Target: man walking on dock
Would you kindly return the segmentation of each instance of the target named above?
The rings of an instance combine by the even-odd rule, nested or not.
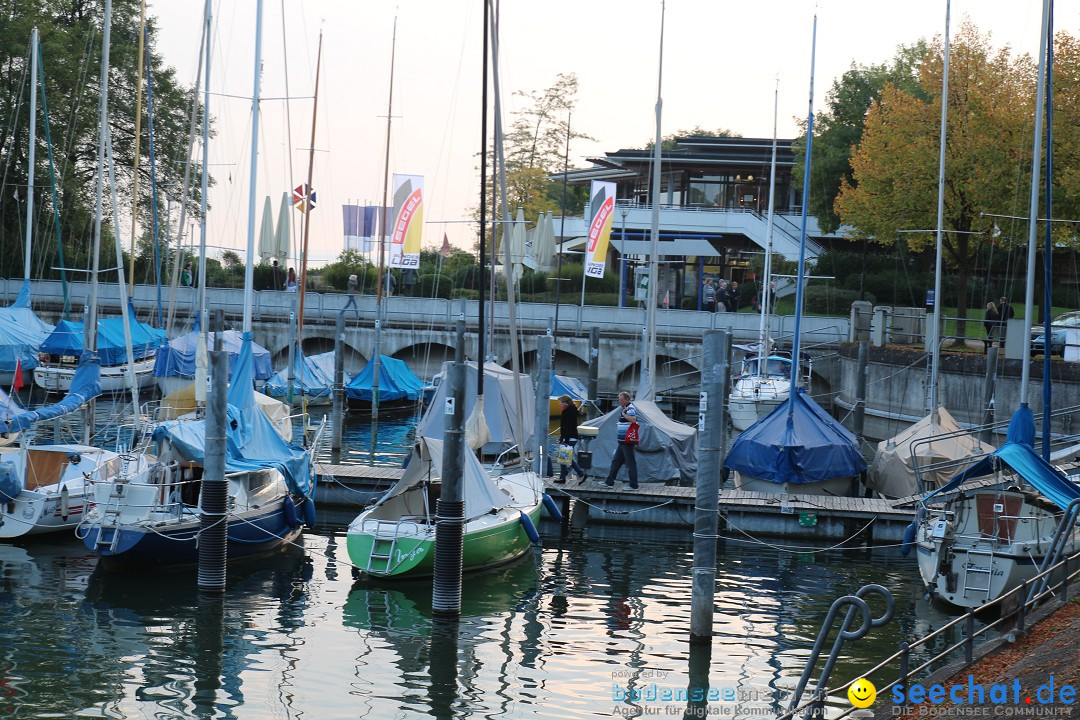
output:
[[[614,487],[616,476],[625,463],[629,476],[629,489],[633,490],[638,489],[637,469],[635,451],[638,438],[637,411],[632,404],[629,392],[623,391],[619,393],[618,400],[621,410],[617,428],[617,446],[605,484],[610,487]]]

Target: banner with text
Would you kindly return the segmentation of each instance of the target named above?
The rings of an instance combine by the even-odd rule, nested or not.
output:
[[[590,200],[591,219],[587,236],[585,262],[585,273],[587,277],[603,278],[606,260],[612,227],[615,205],[616,183],[593,180],[591,185]]]
[[[390,266],[397,268],[411,268],[415,269],[419,267],[423,222],[423,176],[394,174],[394,221],[390,238]]]

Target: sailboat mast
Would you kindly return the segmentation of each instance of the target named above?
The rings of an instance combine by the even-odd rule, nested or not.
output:
[[[371,418],[377,420],[379,401],[379,387],[381,343],[381,325],[382,315],[381,311],[384,283],[385,263],[384,265],[385,241],[387,236],[386,213],[389,176],[389,164],[392,116],[393,85],[396,53],[396,35],[397,17],[395,17],[393,28],[387,119],[386,142],[384,161],[384,180],[381,206],[378,211],[380,218],[377,224],[381,229],[378,248],[378,265],[376,289],[375,336],[373,359]]]
[[[800,339],[803,304],[807,225],[812,152],[813,128],[814,114],[813,110],[814,78],[816,54],[816,39],[817,17],[815,13],[813,24],[807,130],[802,195],[800,241],[798,267],[796,277],[795,319],[792,346],[792,355],[788,409],[788,422],[791,423],[794,412],[799,375]]]
[[[262,21],[263,0],[256,0],[256,19],[255,48],[252,108],[252,133],[251,137],[248,221],[244,296],[243,333],[250,333],[252,329],[253,301],[253,282],[255,239],[256,189],[259,122],[259,110],[261,70]]]
[[[1048,343],[1051,337],[1052,311],[1052,223],[1048,221],[1045,225],[1045,239],[1043,263],[1044,283],[1043,313],[1044,317],[1043,408],[1041,453],[1045,461],[1050,462],[1051,422],[1052,397],[1050,384],[1051,372],[1051,355]],[[1045,34],[1047,42],[1046,60],[1047,68],[1045,114],[1046,112],[1046,169],[1045,192],[1046,215],[1048,219],[1052,217],[1053,181],[1053,53],[1054,43],[1053,20],[1053,0],[1049,0],[1050,6]]]
[[[946,9],[940,127],[936,239],[934,299],[932,326],[926,334],[931,343],[931,372],[927,414],[936,413],[939,404],[938,395],[938,384],[940,372],[942,338],[941,333],[941,290],[943,255],[943,224],[945,183],[944,179],[947,119],[950,46],[950,10],[951,0],[946,0]]]
[[[30,108],[27,200],[24,260],[24,280],[29,281],[31,269],[31,252],[34,202],[34,177],[35,171],[37,96],[38,56],[39,32],[36,26],[32,29],[30,47],[31,59]]]
[[[646,302],[647,306],[645,333],[645,355],[642,359],[642,371],[639,385],[638,400],[651,400],[655,397],[656,381],[656,317],[658,298],[659,211],[660,207],[662,142],[661,136],[663,44],[666,3],[662,3],[660,33],[657,99],[655,109],[656,133],[654,144],[652,190],[651,243],[649,265],[649,285]]]
[[[129,270],[128,285],[134,287],[134,269],[136,249],[136,230],[138,199],[138,188],[141,142],[141,127],[143,68],[145,18],[146,0],[140,0],[140,24],[138,48],[138,72],[135,119],[135,133],[134,137],[135,145],[133,176],[131,223],[130,258],[131,265]]]
[[[101,230],[103,206],[103,189],[105,173],[105,151],[108,116],[108,88],[109,56],[111,37],[111,20],[112,4],[111,0],[105,0],[103,28],[99,110],[99,137],[97,161],[97,176],[95,184],[95,212],[94,217],[91,283],[89,309],[85,329],[85,349],[92,354],[96,353],[97,345],[97,294],[100,263]]]
[[[480,202],[478,258],[479,262],[478,332],[477,371],[477,396],[483,397],[484,388],[485,316],[486,277],[485,273],[486,253],[485,242],[487,217],[486,219],[487,145],[486,141],[488,114],[488,85],[489,5],[487,0],[483,0],[483,7],[482,80],[481,142],[480,165]],[[496,238],[492,234],[492,245]]]
[[[312,117],[311,140],[309,150],[309,161],[306,190],[307,197],[305,203],[303,238],[301,261],[297,340],[302,344],[306,280],[306,270],[308,258],[309,237],[313,190],[312,189],[315,148],[319,82],[321,66],[321,51],[323,34],[320,29],[315,82]]]
[[[767,363],[765,359],[769,353],[769,315],[772,311],[769,287],[772,269],[772,262],[775,198],[775,188],[778,126],[778,89],[779,79],[777,78],[774,93],[774,129],[771,153],[768,206],[767,215],[766,244],[762,283],[759,287],[759,302],[761,309],[758,361],[757,366],[759,376],[764,376]]]
[[[1043,0],[1036,97],[1029,218],[1028,245],[1028,263],[1026,277],[1024,326],[1024,358],[1030,358],[1031,333],[1028,329],[1032,326],[1034,295],[1036,250],[1036,240],[1040,187],[1039,183],[1043,126],[1043,110],[1046,87],[1046,66],[1047,32],[1050,10],[1050,0]],[[1028,406],[1030,374],[1031,362],[1023,362],[1020,395],[1021,406]],[[1050,336],[1044,336],[1044,352],[1049,352]]]
[[[204,14],[205,32],[205,52],[202,127],[202,161],[200,211],[199,276],[199,322],[204,338],[209,331],[206,305],[206,262],[207,240],[207,202],[209,167],[209,154],[208,147],[210,104],[211,27],[212,15],[211,0],[206,0]]]

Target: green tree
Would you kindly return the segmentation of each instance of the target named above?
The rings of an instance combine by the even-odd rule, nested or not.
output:
[[[880,100],[884,87],[889,84],[917,97],[927,98],[918,83],[918,69],[928,51],[926,41],[922,40],[912,45],[899,47],[891,64],[861,66],[853,64],[840,78],[836,79],[826,96],[825,109],[815,115],[814,153],[808,211],[816,217],[823,232],[832,233],[840,227],[840,219],[833,207],[842,183],[854,186],[856,182],[850,164],[852,149],[858,145],[862,136],[867,110]],[[795,189],[801,191],[805,165],[806,123],[802,120],[802,133],[792,144],[795,157],[792,182]]]
[[[40,29],[42,65],[56,175],[60,230],[68,267],[87,267],[92,238],[93,204],[98,141],[98,116],[103,8],[102,0],[33,0],[16,4],[0,26],[0,115],[9,120],[0,129],[0,264],[0,276],[21,275],[29,128],[29,38],[34,25]],[[109,117],[116,170],[118,199],[123,207],[130,207],[133,181],[136,90],[138,83],[139,4],[137,0],[114,0],[111,31],[109,91]],[[158,51],[155,23],[150,19],[149,51],[154,95],[154,129],[160,209],[165,207],[165,187],[180,188],[186,151],[191,92],[179,83],[172,68],[165,66]],[[50,269],[58,264],[44,127],[39,109],[35,178],[35,263],[38,275],[57,276]],[[147,107],[144,101],[138,213],[143,228],[150,228],[150,185],[146,151],[148,139]],[[119,228],[120,243],[128,246],[130,227]],[[192,188],[199,188],[199,167],[193,167]],[[16,200],[15,187],[23,189]]]
[[[962,25],[951,47],[945,177],[943,254],[947,264],[956,270],[956,287],[966,288],[977,258],[987,243],[998,241],[990,231],[993,223],[982,214],[1022,215],[1030,176],[1030,157],[1034,78],[1030,57],[1014,57],[1008,48],[992,51],[989,40],[970,24]],[[835,208],[843,222],[853,228],[853,235],[890,245],[902,230],[922,230],[936,227],[939,130],[941,108],[942,48],[936,45],[919,67],[919,93],[912,94],[889,82],[867,113],[862,138],[851,159],[853,182],[842,182]],[[933,246],[935,233],[904,233],[903,237],[914,252]],[[961,292],[958,299],[958,316],[966,317],[969,294]]]

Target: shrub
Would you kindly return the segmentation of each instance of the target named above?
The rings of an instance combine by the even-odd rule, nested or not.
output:
[[[804,308],[807,313],[844,316],[848,314],[852,303],[859,299],[859,292],[855,290],[831,287],[827,285],[821,286],[808,286],[805,291],[804,302]],[[867,294],[866,299],[872,303],[876,302],[872,295]]]

